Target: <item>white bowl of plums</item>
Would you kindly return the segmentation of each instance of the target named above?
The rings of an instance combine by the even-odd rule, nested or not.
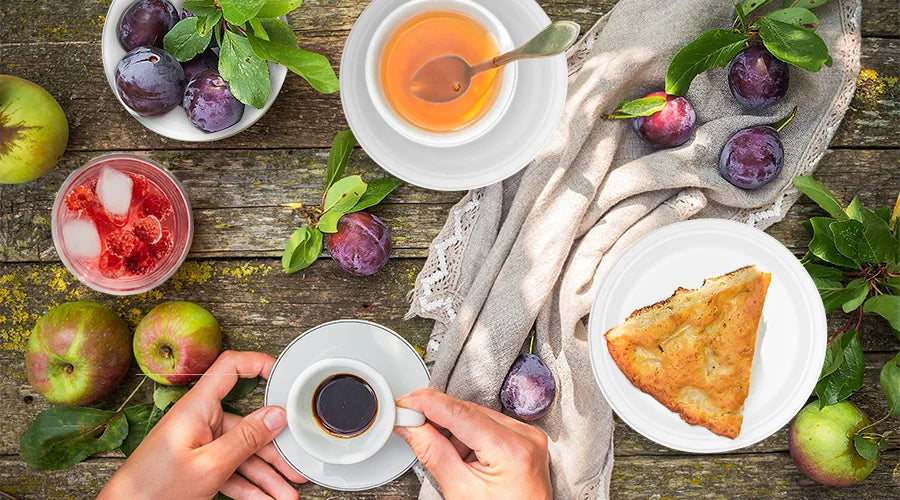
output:
[[[213,2],[189,0],[187,6],[197,9],[197,13],[184,9],[182,0],[112,0],[102,33],[102,58],[109,85],[124,108],[145,127],[160,135],[177,140],[193,142],[209,142],[232,136],[248,128],[264,115],[275,99],[284,81],[287,70],[283,65],[257,60],[254,67],[243,67],[235,61],[249,61],[253,56],[248,46],[237,37],[252,28],[226,24]],[[293,33],[281,17],[266,20],[285,36],[292,37]],[[247,81],[247,72],[257,72],[255,81]],[[267,29],[257,19],[258,31]],[[242,49],[249,52],[245,58]]]

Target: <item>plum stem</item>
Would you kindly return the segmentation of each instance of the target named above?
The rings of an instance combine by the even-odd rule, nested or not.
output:
[[[531,331],[531,336],[529,348],[529,354],[533,354],[533,350],[536,333],[534,327]]]
[[[142,386],[147,379],[145,375],[140,382],[126,399],[118,408],[115,413],[120,412],[125,406],[129,402]]]
[[[786,125],[792,121],[796,114],[798,108],[795,106],[789,115],[771,126],[776,129],[777,132],[780,132]]]

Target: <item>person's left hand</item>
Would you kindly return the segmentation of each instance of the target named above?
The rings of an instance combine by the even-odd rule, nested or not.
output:
[[[152,498],[209,499],[219,492],[236,499],[298,499],[298,492],[287,480],[302,484],[308,481],[281,458],[271,441],[286,425],[285,409],[275,406],[261,408],[243,418],[222,411],[221,402],[237,381],[238,375],[242,378],[260,377],[267,379],[276,359],[264,353],[227,351],[222,353],[190,391],[174,404],[110,480],[99,496],[101,500],[123,498]]]

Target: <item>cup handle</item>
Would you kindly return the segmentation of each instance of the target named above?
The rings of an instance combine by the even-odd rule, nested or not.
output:
[[[394,425],[400,427],[417,427],[423,425],[425,422],[425,417],[422,413],[409,409],[400,407],[396,407],[396,416]]]

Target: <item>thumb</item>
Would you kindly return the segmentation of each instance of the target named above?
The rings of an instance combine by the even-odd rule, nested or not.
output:
[[[210,443],[204,446],[205,453],[209,453],[223,468],[233,472],[246,460],[274,439],[286,425],[286,414],[283,408],[276,406],[267,406],[259,409],[242,418],[235,426]]]
[[[417,427],[395,427],[393,432],[405,439],[420,462],[431,474],[438,483],[442,491],[447,492],[447,487],[458,483],[468,474],[468,469],[453,444],[431,424],[427,423]]]

